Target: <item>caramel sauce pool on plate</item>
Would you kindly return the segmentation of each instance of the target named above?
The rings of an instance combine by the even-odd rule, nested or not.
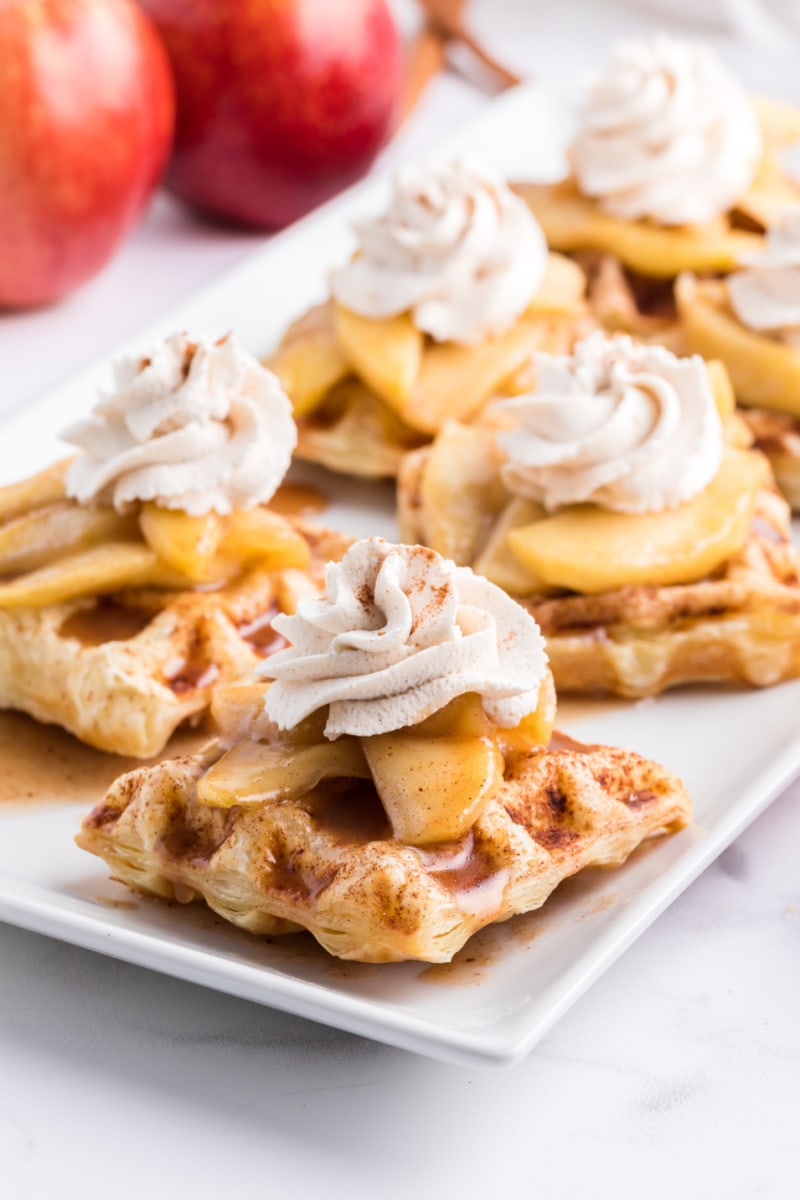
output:
[[[101,800],[114,780],[124,773],[146,763],[141,760],[108,754],[85,745],[57,726],[44,725],[21,713],[4,711],[0,715],[0,804],[82,803],[88,809]],[[197,750],[210,739],[208,731],[201,729],[179,731],[169,743],[164,753],[152,762]]]
[[[317,515],[329,507],[329,500],[321,491],[314,487],[301,484],[287,483],[280,486],[268,504],[270,510],[282,516],[303,518]]]

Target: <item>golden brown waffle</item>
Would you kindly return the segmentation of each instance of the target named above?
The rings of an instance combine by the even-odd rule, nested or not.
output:
[[[135,757],[150,757],[161,752],[172,733],[185,720],[199,716],[207,709],[214,685],[235,678],[252,669],[270,649],[269,619],[280,609],[292,611],[301,596],[315,591],[321,583],[323,562],[341,556],[348,543],[346,538],[296,522],[313,549],[310,573],[293,569],[276,572],[252,571],[223,590],[178,593],[153,590],[132,591],[99,600],[81,600],[36,608],[0,609],[0,707],[21,710],[46,723],[56,723],[98,749]]]
[[[587,867],[619,866],[643,840],[684,827],[690,818],[690,798],[681,782],[661,767],[626,750],[584,747],[541,751],[523,757],[507,768],[505,781],[464,840],[422,850],[391,840],[381,804],[370,783],[348,780],[321,785],[298,802],[243,805],[225,810],[203,806],[195,798],[195,783],[222,752],[218,748],[123,775],[84,823],[77,844],[104,859],[115,877],[136,890],[179,901],[203,900],[225,919],[256,934],[276,935],[307,928],[326,950],[341,958],[375,962],[415,959],[448,962],[473,933],[485,925],[540,907],[561,881]]]
[[[427,439],[408,426],[360,380],[350,375],[331,389],[322,405],[297,421],[298,433],[297,457],[313,462],[340,473],[366,478],[392,478],[396,476],[404,454],[422,444]]]
[[[763,687],[800,675],[800,557],[791,540],[791,514],[785,500],[773,490],[760,491],[748,543],[716,576],[693,584],[661,587],[628,587],[599,594],[515,597],[534,615],[546,637],[550,662],[558,692],[608,692],[630,697],[644,697],[681,684],[703,682],[740,682]],[[426,447],[406,457],[399,478],[399,523],[403,539],[429,544],[429,517],[422,501],[421,481],[429,451]]]
[[[619,259],[608,253],[587,250],[576,252],[574,257],[585,273],[587,280],[587,301],[589,312],[599,327],[610,332],[624,332],[644,340],[653,340],[672,348],[673,342],[680,334],[673,293],[673,281],[648,278],[625,268]]]
[[[779,487],[794,511],[800,512],[800,417],[754,408],[742,410],[741,414],[753,437],[755,446],[770,460]]]

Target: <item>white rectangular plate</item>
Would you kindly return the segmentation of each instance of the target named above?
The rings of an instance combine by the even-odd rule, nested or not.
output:
[[[800,771],[800,681],[764,692],[685,690],[648,702],[563,704],[560,727],[584,740],[624,745],[655,758],[683,776],[695,800],[695,824],[680,835],[648,844],[616,872],[590,871],[563,886],[541,911],[478,934],[450,966],[362,966],[332,961],[307,938],[267,941],[238,932],[199,907],[183,908],[135,898],[109,879],[104,865],[77,850],[72,840],[84,808],[48,796],[26,807],[0,807],[0,919],[192,981],[412,1050],[467,1064],[510,1064],[524,1056],[577,997]],[[324,295],[327,271],[349,253],[349,219],[378,207],[385,183],[361,185],[267,245],[241,268],[121,349],[145,349],[153,337],[181,327],[210,338],[232,328],[247,347],[262,353],[275,342],[287,320]],[[503,98],[450,149],[469,149],[514,174],[542,177],[558,173],[561,129],[548,96],[524,89]],[[42,431],[57,430],[91,405],[97,385],[107,379],[106,362],[95,366],[3,428],[1,478],[3,483],[51,460],[62,448]],[[323,520],[355,533],[394,535],[390,487],[352,484],[326,476],[322,485],[335,502]]]

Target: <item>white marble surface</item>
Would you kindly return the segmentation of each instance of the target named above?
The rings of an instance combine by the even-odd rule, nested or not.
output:
[[[796,863],[800,824],[800,785],[794,785],[646,934],[556,1027],[527,1062],[508,1072],[476,1073],[431,1062],[0,925],[0,1195],[12,1200],[181,1195],[202,1200],[220,1195],[394,1197],[440,1194],[567,1197],[586,1189],[596,1196],[787,1197],[798,1195],[800,892]],[[235,262],[258,239],[201,226],[163,198],[104,276],[64,305],[39,314],[0,318],[1,413],[12,410]],[[572,0],[549,7],[519,0],[477,0],[477,22],[516,63],[546,74],[589,63],[608,33],[649,26],[646,14]],[[439,82],[387,158],[416,152],[483,104],[479,94],[459,80]],[[789,57],[713,35],[752,84],[791,94],[794,83]]]

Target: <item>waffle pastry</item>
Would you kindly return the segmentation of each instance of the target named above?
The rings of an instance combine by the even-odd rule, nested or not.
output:
[[[765,409],[754,408],[742,410],[742,417],[752,434],[755,446],[769,459],[780,489],[795,512],[800,512],[800,417]]]
[[[348,540],[297,521],[292,524],[309,542],[312,557],[309,571],[290,568],[276,571],[253,568],[232,584],[219,590],[173,591],[137,587],[101,597],[83,598],[39,606],[0,608],[0,708],[19,709],[44,722],[61,725],[82,740],[102,750],[145,759],[161,752],[175,729],[186,719],[198,718],[208,708],[213,686],[252,669],[276,645],[263,637],[278,609],[292,611],[298,599],[316,589],[322,579],[322,563],[342,554]]]
[[[621,261],[612,254],[597,250],[577,250],[573,257],[586,276],[586,297],[589,316],[599,327],[608,331],[628,333],[643,341],[651,340],[671,348],[680,335],[680,330],[674,298],[672,281],[653,278],[625,267]]]
[[[122,776],[84,823],[76,841],[84,849],[103,858],[117,879],[138,891],[181,902],[202,900],[227,920],[255,934],[276,935],[307,928],[327,951],[341,958],[374,962],[415,959],[444,963],[481,927],[539,907],[562,880],[585,868],[619,866],[643,840],[682,828],[689,820],[690,800],[681,782],[664,769],[626,750],[593,747],[545,749],[510,762],[500,788],[463,840],[420,849],[393,840],[378,797],[369,781],[327,780],[295,802],[242,804],[226,809],[206,807],[196,798],[196,783],[221,754],[219,747]]]
[[[740,682],[763,687],[800,674],[800,558],[792,544],[790,512],[784,499],[767,486],[759,492],[748,541],[714,576],[692,584],[664,586],[630,586],[597,594],[514,595],[535,617],[547,639],[548,653],[558,691],[611,692],[629,697],[643,697],[689,682]],[[425,470],[431,451],[425,448],[406,457],[399,480],[399,518],[402,537],[441,549],[442,527],[448,528],[446,513],[425,504]],[[471,545],[468,559],[481,569],[481,552],[490,528],[495,525],[509,497],[492,493],[486,480],[476,505],[483,508],[483,542]]]

